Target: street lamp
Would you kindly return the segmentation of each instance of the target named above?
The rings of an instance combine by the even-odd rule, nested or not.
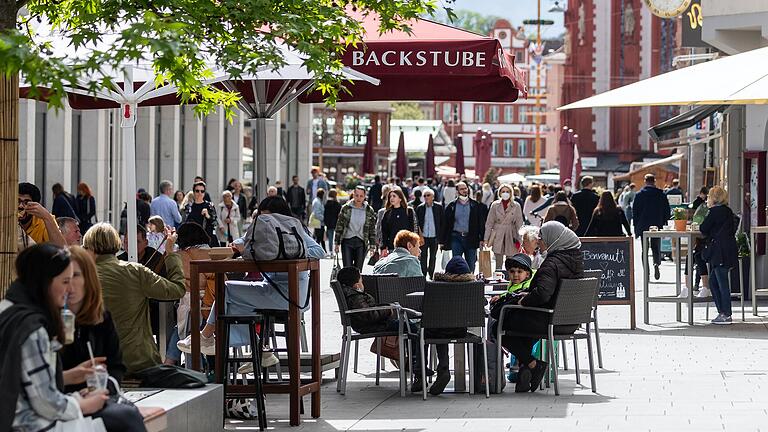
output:
[[[559,1],[555,1],[553,6],[550,7],[548,11],[550,13],[558,13],[565,12],[565,8],[561,6]]]

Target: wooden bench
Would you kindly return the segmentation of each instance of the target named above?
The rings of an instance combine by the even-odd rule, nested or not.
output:
[[[223,423],[223,386],[216,384],[209,384],[204,387],[193,389],[125,389],[126,396],[130,399],[133,392],[151,390],[158,391],[134,403],[145,417],[145,423],[148,432],[164,431],[173,432],[189,432],[198,431],[221,430]]]

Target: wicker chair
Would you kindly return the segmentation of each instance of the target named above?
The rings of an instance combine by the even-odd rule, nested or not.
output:
[[[398,303],[402,306],[416,310],[421,310],[421,297],[407,296],[411,293],[424,291],[425,283],[425,277],[421,276],[409,277],[385,278],[378,281],[378,294],[377,301],[382,304]]]
[[[503,336],[515,336],[546,340],[551,371],[546,372],[548,377],[553,371],[554,379],[555,394],[559,396],[559,385],[556,360],[554,349],[554,341],[558,340],[562,341],[573,340],[575,345],[577,339],[587,339],[587,344],[592,392],[596,392],[596,387],[590,329],[592,320],[592,314],[596,293],[599,288],[599,280],[595,278],[585,278],[581,279],[565,279],[561,281],[554,308],[550,309],[517,305],[506,305],[501,310],[497,330],[497,341],[501,341]],[[549,314],[548,332],[544,334],[511,331],[503,329],[504,318],[508,310],[514,309],[526,310]],[[575,325],[586,325],[586,331],[577,330],[569,333],[555,333],[555,326],[573,326]],[[501,349],[497,355],[497,363],[502,366]],[[498,375],[498,386],[501,387],[503,369]],[[578,363],[576,363],[577,382],[579,377]]]
[[[421,326],[419,334],[419,348],[421,352],[421,366],[422,382],[426,383],[425,345],[463,343],[482,344],[484,357],[484,379],[488,383],[488,369],[485,327],[485,311],[484,284],[480,282],[457,283],[439,282],[426,282],[423,300]],[[481,335],[475,335],[468,333],[463,338],[452,338],[426,337],[426,330],[481,327]],[[469,371],[470,393],[474,393],[474,356],[469,355]],[[427,392],[425,384],[422,393],[425,401]],[[485,385],[486,397],[489,397],[489,386]]]
[[[379,299],[378,288],[379,282],[384,278],[395,278],[399,275],[395,273],[389,273],[387,274],[363,274],[362,277],[364,289],[364,293],[365,292],[373,296],[377,301],[381,303]]]
[[[347,307],[346,299],[341,285],[336,281],[332,281],[331,285],[338,305],[341,322],[343,329],[340,373],[337,384],[337,392],[345,394],[349,360],[349,353],[352,341],[390,336],[399,336],[399,360],[401,365],[405,364],[406,358],[406,342],[409,352],[411,339],[416,339],[416,335],[408,332],[406,310],[398,305],[392,305],[350,310]],[[355,313],[368,312],[378,310],[392,310],[398,316],[399,328],[395,331],[387,331],[359,334],[352,329],[350,315]],[[400,367],[400,385],[401,397],[406,395],[406,384],[405,367]],[[377,353],[376,378],[376,385],[379,385],[380,377],[381,356]],[[407,311],[412,316],[420,316],[416,311]]]

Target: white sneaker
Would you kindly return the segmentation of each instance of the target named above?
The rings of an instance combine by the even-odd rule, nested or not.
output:
[[[200,334],[200,346],[201,354],[209,356],[215,355],[215,345],[215,336],[211,336],[209,339]],[[180,351],[190,354],[192,352],[191,341],[191,335],[188,335],[186,338],[177,342],[177,346]]]
[[[272,351],[262,352],[261,364],[262,368],[266,368],[274,366],[279,363],[279,360]],[[238,374],[249,374],[254,372],[253,363],[249,362],[244,364],[238,368]]]
[[[697,296],[698,298],[702,298],[711,297],[712,294],[711,293],[710,289],[706,287],[703,287],[698,291]]]
[[[681,298],[688,298],[689,294],[689,292],[687,287],[683,287],[682,289],[681,287],[681,293],[676,297]]]

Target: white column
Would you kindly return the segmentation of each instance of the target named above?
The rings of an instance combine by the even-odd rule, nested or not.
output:
[[[49,210],[53,203],[51,188],[53,184],[60,183],[66,191],[71,192],[71,179],[72,119],[72,111],[68,106],[57,110],[49,109],[47,113],[46,128],[46,158],[45,162],[46,172],[46,184],[39,186]]]
[[[280,129],[281,117],[282,113],[278,112],[272,119],[268,119],[266,123],[267,137],[266,157],[267,163],[267,176],[269,180],[268,185],[274,185],[275,181],[279,179],[281,174],[280,145],[281,136]]]
[[[226,144],[224,140],[225,119],[224,110],[219,108],[207,117],[206,140],[206,158],[203,162],[206,168],[206,179],[209,192],[213,201],[216,203],[220,200],[220,194],[226,186],[224,176],[224,149]]]
[[[297,146],[298,162],[295,173],[288,173],[291,175],[295,174],[299,176],[301,185],[305,185],[309,177],[313,159],[313,134],[312,130],[313,114],[313,110],[312,105],[298,104],[298,142]]]
[[[173,182],[174,186],[177,190],[184,190],[182,182],[180,178],[181,157],[180,152],[180,130],[181,108],[178,106],[162,106],[160,110],[160,177],[159,181],[164,180],[169,180]]]
[[[225,119],[226,132],[225,139],[226,143],[227,155],[225,162],[225,178],[235,178],[239,180],[243,180],[243,168],[242,159],[243,139],[245,131],[244,126],[245,118],[243,112],[237,111],[231,124]]]
[[[652,30],[653,16],[648,7],[642,7],[640,13],[641,17],[640,24],[641,37],[640,66],[641,70],[639,80],[650,78],[652,70],[652,43],[653,37]],[[646,131],[651,127],[651,107],[640,107],[640,150],[652,150],[649,138]]]
[[[610,90],[611,72],[610,68],[611,48],[611,19],[613,11],[609,0],[596,0],[594,6],[595,45],[594,47],[593,66],[596,75],[592,85],[594,95]],[[594,108],[593,112],[594,116],[593,127],[594,139],[597,151],[608,150],[610,135],[610,112],[608,108]]]
[[[182,108],[184,123],[183,141],[184,141],[181,158],[184,165],[184,178],[179,180],[184,186],[184,190],[191,190],[194,177],[203,175],[203,167],[202,163],[203,155],[203,125],[202,121],[194,112],[192,106],[186,106]]]
[[[136,128],[136,171],[137,187],[144,187],[150,195],[156,196],[159,191],[157,189],[159,181],[156,177],[156,107],[143,107],[138,109]]]
[[[83,110],[81,116],[82,124],[87,126],[81,129],[82,141],[80,158],[81,162],[81,177],[92,189],[96,202],[97,221],[104,221],[107,217],[109,206],[109,188],[108,169],[110,161],[108,157],[109,151],[109,143],[108,110]]]
[[[35,175],[35,163],[36,135],[35,131],[36,125],[36,101],[31,99],[19,99],[19,181],[34,183]]]

